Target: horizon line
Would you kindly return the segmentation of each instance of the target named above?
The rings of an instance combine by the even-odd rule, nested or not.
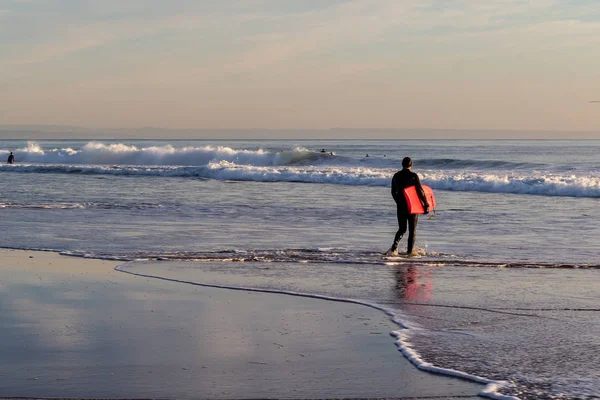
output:
[[[157,127],[148,126],[146,127],[122,128],[93,128],[81,126],[71,125],[31,124],[0,124],[0,130],[19,129],[26,132],[28,129],[35,133],[34,129],[45,129],[47,130],[39,133],[60,133],[53,130],[63,129],[91,131],[90,133],[94,132],[121,131],[125,132],[151,130],[158,131],[179,131],[183,132],[204,131],[224,131],[228,132],[259,131],[303,131],[307,132],[328,131],[375,131],[384,132],[407,131],[451,132],[488,132],[535,133],[600,133],[600,128],[597,130],[569,130],[555,129],[551,130],[539,129],[527,129],[509,128],[505,129],[491,128],[373,128],[369,127],[353,128],[340,127],[318,128],[263,128],[259,127],[245,128],[179,128]]]

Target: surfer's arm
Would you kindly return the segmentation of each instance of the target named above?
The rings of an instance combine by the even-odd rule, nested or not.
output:
[[[429,210],[429,205],[424,191],[420,182],[420,180],[417,174],[414,175],[415,179],[415,187],[420,200],[423,206],[423,208],[427,213]]]
[[[393,179],[392,178],[391,193],[393,198],[397,203],[398,201],[398,186],[396,182],[395,175]]]

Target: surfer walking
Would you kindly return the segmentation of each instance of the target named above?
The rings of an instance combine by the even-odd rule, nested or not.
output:
[[[7,163],[9,164],[13,164],[14,162],[14,157],[13,152],[10,152],[9,157],[8,155]]]
[[[411,171],[412,165],[412,161],[410,157],[405,157],[402,161],[403,170],[399,171],[393,176],[391,192],[397,206],[397,217],[399,228],[395,236],[393,244],[385,255],[398,255],[398,244],[407,230],[407,223],[409,232],[407,247],[407,255],[413,254],[418,218],[418,214],[410,214],[403,190],[414,185],[426,215],[429,211],[429,205],[417,174]]]

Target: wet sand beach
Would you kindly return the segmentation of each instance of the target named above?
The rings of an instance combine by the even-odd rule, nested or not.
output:
[[[362,306],[291,296],[197,287],[136,277],[115,271],[116,262],[62,256],[55,253],[5,250],[0,253],[0,352],[3,358],[0,373],[0,397],[129,398],[424,398],[469,398],[481,391],[481,385],[419,371],[397,352],[389,332],[397,328],[384,314]]]

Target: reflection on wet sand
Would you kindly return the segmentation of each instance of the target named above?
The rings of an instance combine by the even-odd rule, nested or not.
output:
[[[433,295],[433,284],[431,278],[431,271],[428,269],[422,270],[412,264],[407,265],[397,266],[395,270],[396,287],[396,294],[399,299],[405,302],[421,302],[431,300]]]

